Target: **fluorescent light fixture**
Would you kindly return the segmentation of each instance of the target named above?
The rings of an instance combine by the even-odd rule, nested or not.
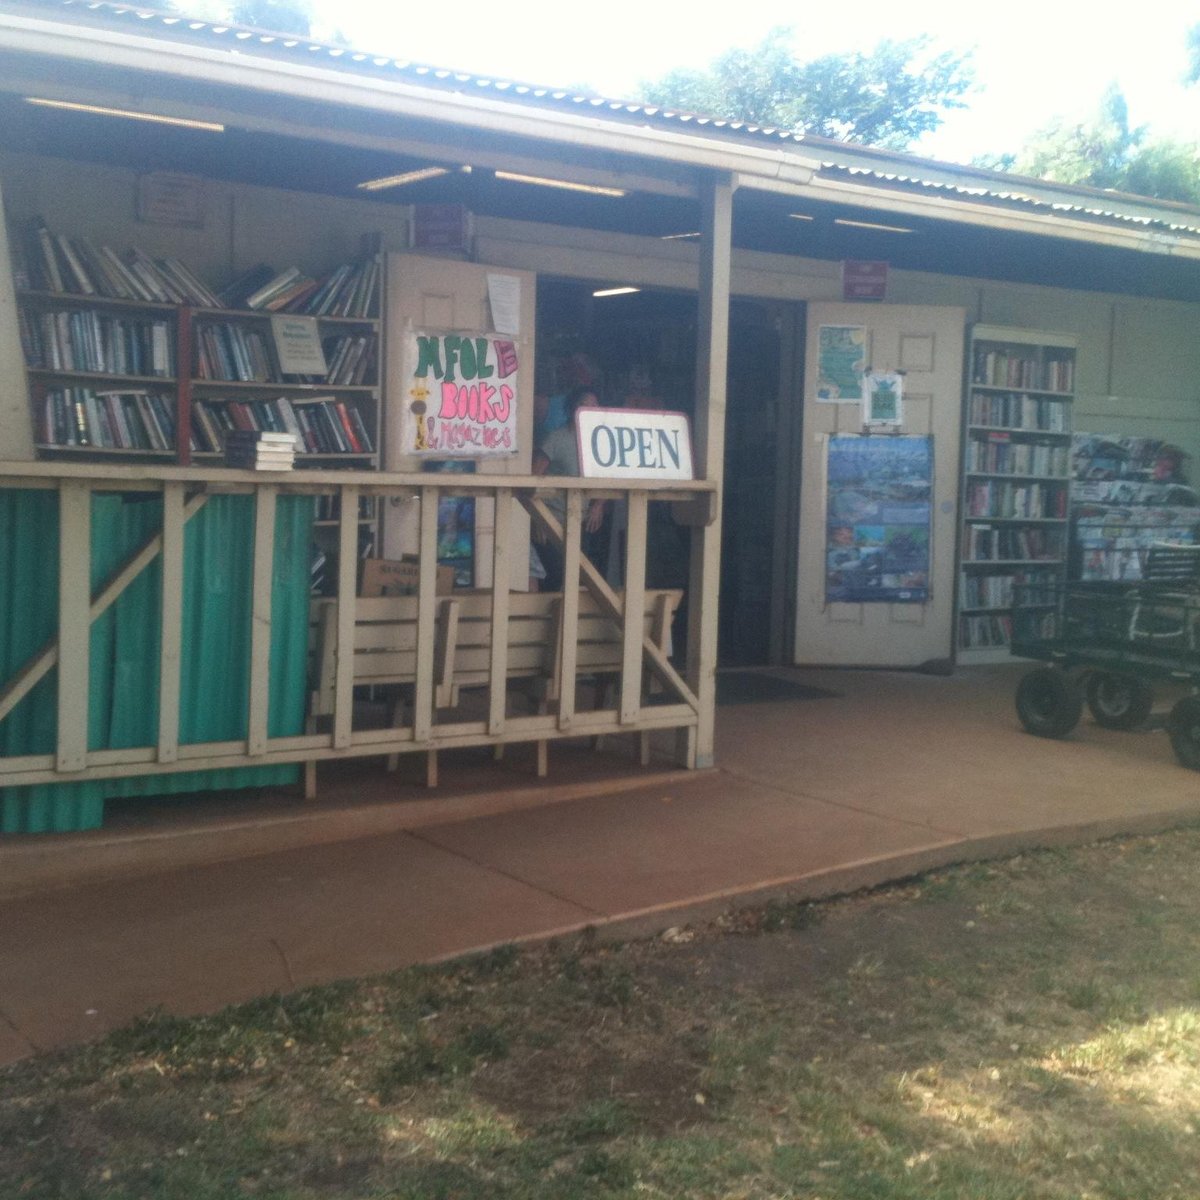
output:
[[[605,297],[619,295],[630,294],[640,292],[641,288],[632,286],[619,286],[619,287],[597,290],[592,293],[594,297]]]
[[[661,235],[659,240],[680,240],[697,238],[701,236],[700,232],[690,232],[678,233],[667,235]]]
[[[900,227],[884,224],[840,218],[835,218],[834,223],[839,225],[872,230],[905,234],[915,232],[910,228]]]
[[[398,174],[377,178],[360,183],[356,186],[361,190],[374,191],[397,187],[443,176],[450,173],[450,169],[445,167],[426,167]]]
[[[625,189],[586,184],[498,170],[494,172],[496,178],[513,182],[524,183],[612,197],[624,197],[627,193]]]
[[[815,219],[812,215],[800,213],[789,213],[789,217],[793,219],[807,221],[812,221]]]
[[[39,106],[135,120],[214,132],[224,132],[225,128],[223,124],[151,113],[34,97],[25,97],[27,103]]]

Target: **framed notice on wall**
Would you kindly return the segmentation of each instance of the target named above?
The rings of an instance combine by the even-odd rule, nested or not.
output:
[[[852,602],[924,603],[929,597],[933,438],[926,436],[853,436],[830,436],[827,454],[826,536],[826,603]]]
[[[518,347],[512,339],[485,333],[442,333],[410,331],[405,334],[400,359],[399,397],[401,453],[433,458],[476,458],[515,455],[517,451],[517,421],[523,383]]]

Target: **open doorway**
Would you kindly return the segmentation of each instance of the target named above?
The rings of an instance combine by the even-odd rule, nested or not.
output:
[[[784,617],[777,592],[782,576],[780,524],[788,512],[778,490],[793,485],[778,465],[791,460],[779,450],[780,432],[791,438],[782,419],[781,386],[791,345],[777,307],[736,299],[731,307],[719,639],[719,664],[751,667],[781,660]],[[586,382],[605,406],[656,407],[694,415],[697,316],[695,295],[648,288],[615,293],[605,284],[542,278],[538,280],[538,394],[549,396]],[[661,586],[687,586],[688,539],[686,530],[664,527],[651,533],[647,578]],[[619,528],[609,566],[616,569]]]

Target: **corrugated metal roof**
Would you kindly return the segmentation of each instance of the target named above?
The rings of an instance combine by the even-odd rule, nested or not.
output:
[[[229,49],[232,53],[298,61],[460,93],[486,94],[524,106],[580,111],[619,123],[680,129],[716,139],[797,145],[821,154],[823,177],[867,180],[884,190],[958,197],[1007,209],[1034,209],[1179,236],[1200,236],[1200,209],[1128,195],[1035,180],[814,137],[797,132],[661,106],[518,81],[500,76],[480,75],[298,37],[104,0],[60,0],[59,6],[37,6],[42,15],[55,9],[78,20],[120,28],[134,26],[149,35]]]

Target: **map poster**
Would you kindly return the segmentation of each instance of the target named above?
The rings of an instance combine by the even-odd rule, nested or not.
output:
[[[828,442],[826,529],[826,603],[849,602],[925,603],[929,596],[933,439],[929,436],[831,436]]]
[[[861,402],[863,398],[863,376],[866,369],[867,339],[865,327],[823,325],[818,328],[818,372],[816,401],[823,403]]]

